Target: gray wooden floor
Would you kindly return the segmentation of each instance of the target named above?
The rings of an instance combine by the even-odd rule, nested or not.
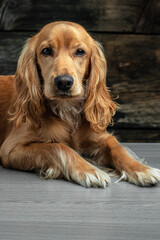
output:
[[[92,188],[88,189],[72,183],[62,180],[41,180],[36,174],[4,169],[0,167],[0,240],[64,240],[82,240],[86,239],[99,240],[111,240],[115,239],[130,240],[141,240],[145,239],[150,240],[160,239],[160,184],[151,188],[145,188],[139,187],[123,182],[115,184],[112,177],[112,184],[105,189],[99,189]],[[126,144],[141,157],[145,157],[146,162],[154,167],[160,168],[160,144]]]

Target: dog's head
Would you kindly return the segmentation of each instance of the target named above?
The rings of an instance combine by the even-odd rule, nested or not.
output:
[[[45,106],[42,107],[43,99],[44,97],[52,101],[60,99],[65,101],[76,100],[83,97],[85,98],[84,112],[87,120],[91,123],[91,127],[96,131],[104,130],[111,120],[111,116],[115,113],[116,104],[112,101],[107,88],[106,87],[106,61],[100,44],[91,37],[83,27],[75,23],[69,22],[55,22],[47,25],[36,35],[32,38],[28,40],[23,50],[19,59],[16,75],[16,86],[18,94],[18,101],[21,101],[24,108],[23,115],[27,116],[27,104],[29,104],[30,110],[28,116],[30,119],[34,116],[35,112],[40,113]]]

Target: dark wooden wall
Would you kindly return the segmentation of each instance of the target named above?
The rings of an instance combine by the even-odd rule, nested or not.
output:
[[[103,44],[108,62],[108,72],[107,85],[111,88],[113,97],[120,96],[117,100],[121,105],[115,117],[115,121],[114,130],[116,134],[122,141],[135,142],[160,142],[160,0],[44,0],[0,0],[0,74],[11,74],[15,73],[18,56],[26,39],[36,33],[41,27],[50,22],[58,20],[67,20],[76,22],[82,24],[95,37]]]

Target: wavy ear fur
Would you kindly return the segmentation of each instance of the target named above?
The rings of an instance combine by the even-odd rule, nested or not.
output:
[[[92,45],[91,66],[90,74],[88,82],[87,97],[85,105],[85,114],[86,118],[90,123],[92,129],[97,132],[104,131],[109,124],[111,121],[112,123],[112,117],[115,113],[116,106],[117,104],[113,101],[112,100],[108,90],[106,86],[106,70],[107,72],[106,62],[102,49],[101,45],[96,41],[93,41]]]
[[[14,120],[17,127],[21,125],[21,123],[26,121],[27,120],[28,120],[37,126],[40,124],[39,119],[43,108],[41,91],[39,78],[36,65],[36,53],[35,53],[37,38],[38,34],[32,38],[28,40],[23,49],[19,58],[18,63],[17,70],[15,76],[15,85],[16,91],[14,107],[14,112],[13,112],[11,120]]]

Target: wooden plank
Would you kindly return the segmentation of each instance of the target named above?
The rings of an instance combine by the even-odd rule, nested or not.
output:
[[[143,188],[125,182],[115,183],[115,179],[112,178],[112,183],[105,189],[94,188],[88,189],[72,183],[62,180],[42,180],[38,178],[36,174],[4,169],[0,168],[0,188],[1,192],[0,203],[0,227],[1,239],[11,240],[48,240],[52,239],[61,240],[91,240],[104,240],[108,239],[115,240],[131,240],[135,239],[148,240],[159,240],[160,232],[159,226],[160,218],[160,184],[151,188]],[[145,157],[145,161],[156,168],[160,168],[160,163],[159,159],[160,151],[160,144],[127,144],[132,149],[141,157]]]
[[[108,81],[107,85],[111,87],[112,91],[114,97],[118,96],[120,97],[116,100],[121,104],[121,108],[119,109],[115,118],[115,125],[118,127],[126,127],[131,128],[135,127],[142,128],[147,127],[154,128],[160,128],[160,70],[159,66],[160,62],[160,36],[126,35],[117,35],[97,34],[96,36],[103,44],[108,62]]]
[[[3,75],[13,74],[15,73],[17,64],[18,58],[25,42],[28,38],[34,35],[33,33],[17,32],[0,32],[0,74]]]
[[[114,0],[111,1],[107,0],[82,0],[78,1],[70,0],[46,0],[45,2],[42,0],[37,1],[31,0],[30,1],[24,0],[23,1],[15,0],[7,1],[9,0],[5,0],[0,2],[0,30],[28,30],[38,30],[44,25],[50,22],[60,20],[67,20],[77,22],[85,26],[88,30],[93,31],[125,32],[129,32],[160,33],[160,0],[133,0],[120,0],[122,1]]]
[[[140,143],[159,143],[160,141],[160,129],[156,128],[146,128],[142,129],[138,128],[125,128],[125,124],[124,123],[124,128],[116,128],[113,126],[114,127],[109,127],[108,131],[115,134],[113,135],[116,135],[120,141],[124,142],[128,142],[133,143],[133,142]]]
[[[136,32],[141,33],[157,33],[159,32],[160,28],[160,1],[154,0],[150,0],[145,2],[147,3],[142,11],[136,27]],[[159,30],[158,29],[159,27]]]

